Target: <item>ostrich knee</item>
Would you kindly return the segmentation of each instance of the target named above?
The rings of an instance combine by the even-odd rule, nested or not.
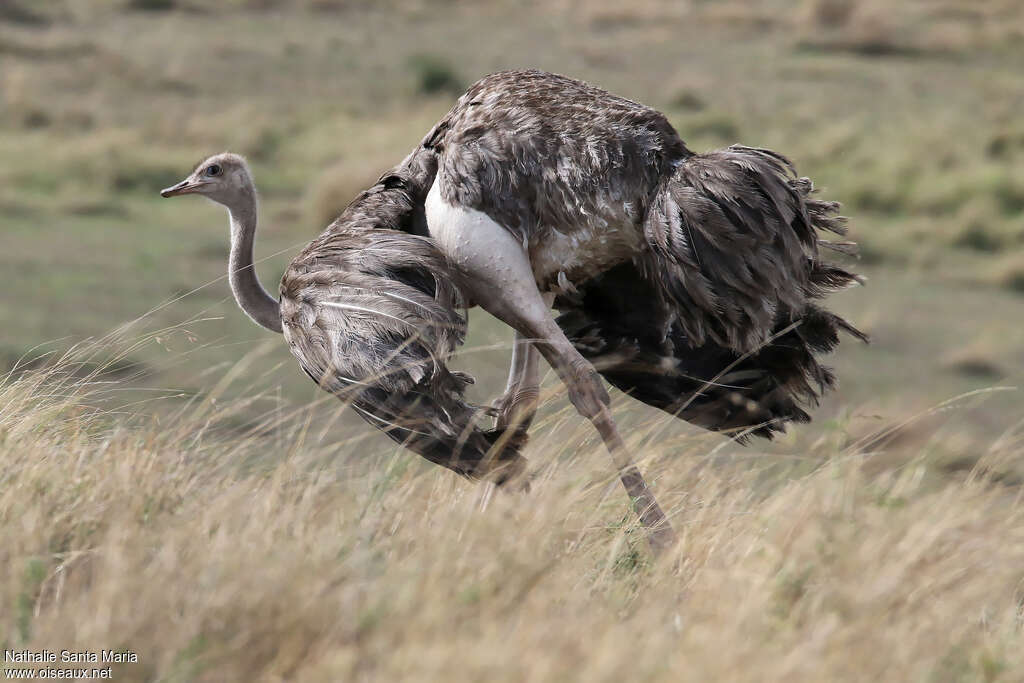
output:
[[[607,412],[607,407],[610,403],[610,397],[599,374],[590,362],[580,357],[571,361],[569,365],[570,371],[568,377],[564,378],[567,386],[570,401],[582,416],[592,421]]]

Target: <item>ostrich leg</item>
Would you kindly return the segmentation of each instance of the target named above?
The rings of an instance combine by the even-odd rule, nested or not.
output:
[[[539,354],[536,348],[527,337],[516,331],[514,341],[512,361],[505,394],[494,402],[491,409],[496,417],[496,427],[500,429],[513,428],[517,439],[524,440],[535,414],[539,398]]]
[[[436,182],[427,197],[426,210],[430,233],[462,275],[470,296],[485,309],[529,339],[552,366],[566,385],[571,402],[597,429],[610,453],[621,480],[643,525],[649,530],[648,539],[653,551],[660,552],[674,543],[676,536],[640,472],[630,458],[608,407],[609,398],[600,377],[591,364],[578,353],[555,322],[537,287],[526,251],[512,235],[484,213],[444,203]]]

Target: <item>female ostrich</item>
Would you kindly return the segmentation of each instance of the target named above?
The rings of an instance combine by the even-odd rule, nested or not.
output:
[[[463,401],[465,388],[472,378],[447,369],[445,361],[464,337],[465,321],[457,312],[462,299],[444,260],[429,239],[403,231],[417,201],[424,202],[394,173],[355,199],[343,214],[291,262],[280,283],[280,302],[271,297],[258,282],[253,266],[253,248],[257,219],[257,197],[251,173],[243,157],[225,152],[201,162],[185,180],[160,192],[165,197],[199,193],[228,208],[231,228],[229,283],[239,305],[254,321],[273,332],[282,332],[304,371],[326,390],[347,401],[367,421],[427,459],[473,479],[485,477],[501,483],[521,471],[524,461],[517,449],[524,438],[515,432],[502,439],[504,430],[482,430],[477,423],[479,410]]]
[[[600,432],[646,525],[656,527],[650,540],[657,547],[672,540],[664,518],[628,456],[608,408],[609,400],[598,373],[646,402],[708,428],[769,436],[789,422],[809,419],[801,404],[812,404],[835,380],[814,356],[835,347],[840,329],[864,339],[854,327],[813,303],[828,293],[859,281],[855,275],[819,259],[819,244],[847,251],[853,245],[819,240],[818,231],[844,232],[836,203],[812,199],[812,181],[797,176],[786,158],[769,151],[740,146],[694,155],[660,112],[567,77],[532,70],[495,73],[472,85],[405,163],[425,154],[435,171],[425,205],[426,228],[453,265],[465,294],[511,327],[552,365],[566,385],[571,402]],[[510,379],[510,394],[499,405],[503,415],[531,414],[530,362],[520,361],[523,377]],[[563,313],[556,321],[549,303]]]

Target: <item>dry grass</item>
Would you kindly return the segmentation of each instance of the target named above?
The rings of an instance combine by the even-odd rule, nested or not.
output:
[[[239,428],[231,418],[250,407],[216,398],[255,358],[246,358],[207,394],[164,420],[92,408],[91,393],[118,389],[74,370],[76,356],[47,369],[10,377],[0,386],[0,635],[7,648],[62,649],[132,648],[140,663],[115,666],[115,680],[452,680],[1013,681],[1024,671],[1021,629],[1024,569],[1024,514],[1017,491],[998,485],[990,474],[1021,458],[1021,438],[1004,434],[955,480],[937,479],[924,457],[898,468],[870,467],[878,456],[845,449],[797,468],[778,468],[779,460],[716,461],[696,442],[660,443],[645,463],[681,531],[682,545],[663,561],[652,562],[628,512],[626,501],[595,448],[583,448],[577,419],[562,412],[548,419],[538,434],[535,489],[528,495],[495,495],[485,507],[486,493],[377,440],[325,441],[320,421],[276,410],[260,424]],[[631,432],[636,446],[654,435],[657,425]]]

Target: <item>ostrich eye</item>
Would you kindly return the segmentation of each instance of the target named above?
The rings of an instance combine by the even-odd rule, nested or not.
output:
[[[213,164],[205,169],[205,175],[211,177],[217,176],[221,174],[222,170],[221,165]]]

